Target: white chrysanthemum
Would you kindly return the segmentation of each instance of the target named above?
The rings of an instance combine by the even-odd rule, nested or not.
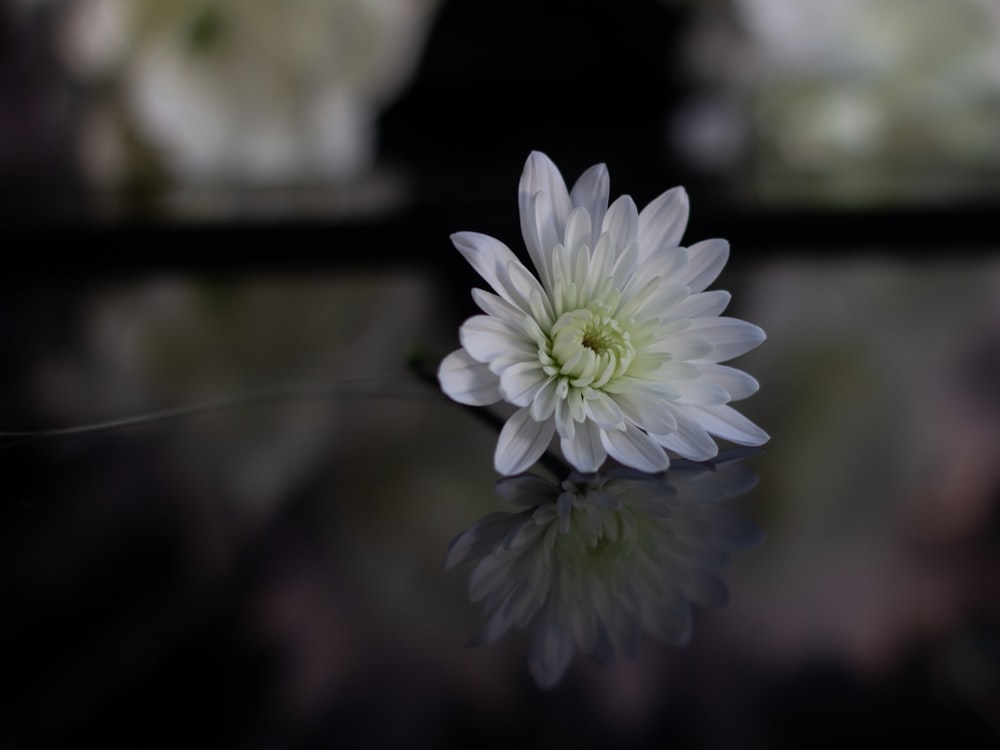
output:
[[[757,545],[763,538],[759,530],[721,501],[750,490],[757,480],[754,471],[735,463],[715,471],[700,467],[672,476],[653,476],[620,469],[597,475],[570,474],[559,486],[531,474],[502,479],[496,490],[509,503],[532,506],[521,513],[491,513],[454,539],[449,549],[445,567],[477,561],[469,580],[469,599],[481,603],[487,622],[476,643],[493,643],[510,629],[525,629],[529,635],[529,667],[539,686],[550,687],[560,679],[578,648],[602,664],[610,664],[618,654],[635,657],[642,633],[669,644],[680,645],[688,640],[692,626],[692,603],[723,607],[728,598],[724,575],[731,552]]]
[[[726,291],[704,291],[728,260],[728,242],[710,239],[685,248],[679,245],[688,217],[688,197],[680,186],[664,193],[639,212],[630,196],[623,195],[608,206],[609,178],[605,165],[592,166],[569,191],[557,168],[543,153],[530,154],[519,184],[519,206],[523,238],[538,275],[534,277],[503,242],[482,234],[464,231],[451,236],[455,246],[497,293],[474,289],[473,297],[485,314],[469,318],[460,329],[462,348],[443,359],[438,374],[443,391],[457,402],[483,406],[503,400],[520,407],[501,430],[495,456],[496,470],[507,475],[524,471],[541,456],[557,432],[565,458],[580,472],[596,472],[608,455],[633,468],[656,473],[669,465],[667,450],[696,461],[711,459],[718,452],[712,434],[742,445],[761,445],[769,436],[727,404],[756,392],[759,384],[746,373],[720,364],[757,346],[766,338],[760,327],[720,315],[731,297]]]

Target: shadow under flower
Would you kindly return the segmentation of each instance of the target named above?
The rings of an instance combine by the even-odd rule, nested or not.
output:
[[[756,546],[763,541],[763,532],[724,503],[751,490],[757,484],[757,473],[741,462],[760,449],[733,449],[710,463],[675,461],[669,471],[651,475],[622,467],[594,474],[571,472],[558,484],[532,473],[498,480],[496,489],[503,501],[529,507],[519,513],[497,512],[484,517],[453,539],[446,558],[447,570],[467,561],[477,561],[468,581],[469,599],[482,605],[486,626],[468,645],[492,644],[512,628],[529,631],[529,668],[539,687],[550,688],[560,681],[578,648],[603,665],[611,665],[618,653],[634,659],[643,633],[665,643],[679,646],[687,642],[692,632],[692,604],[721,608],[729,601],[724,575],[732,552]]]

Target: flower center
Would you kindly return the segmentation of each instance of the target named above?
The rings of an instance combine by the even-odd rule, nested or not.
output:
[[[588,307],[565,313],[558,318],[550,332],[550,345],[547,352],[541,351],[543,368],[551,376],[558,376],[569,386],[580,388],[590,386],[598,389],[626,371],[635,354],[630,335],[609,313],[604,305],[596,303]]]

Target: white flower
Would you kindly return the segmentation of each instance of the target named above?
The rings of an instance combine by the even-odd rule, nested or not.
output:
[[[729,598],[724,576],[731,552],[755,546],[763,540],[760,530],[721,501],[751,490],[757,475],[745,465],[734,463],[715,470],[701,465],[663,477],[621,469],[598,475],[570,474],[559,486],[531,474],[501,479],[496,491],[510,503],[532,506],[520,513],[493,513],[483,518],[451,542],[445,567],[476,560],[468,585],[470,600],[481,603],[487,623],[473,644],[492,644],[510,629],[525,629],[529,639],[529,669],[541,687],[551,687],[562,677],[577,648],[607,666],[619,654],[635,657],[642,633],[669,644],[682,645],[691,636],[692,602],[708,606],[724,606]]]
[[[461,348],[443,359],[438,374],[443,391],[459,403],[485,406],[502,400],[519,407],[500,432],[494,462],[498,473],[509,475],[525,471],[542,455],[557,432],[564,457],[580,472],[596,472],[608,455],[625,465],[647,472],[661,471],[670,464],[666,450],[698,462],[718,453],[712,434],[742,445],[761,445],[769,436],[727,404],[756,392],[759,384],[744,372],[719,364],[754,348],[766,338],[761,329],[743,321],[719,316],[731,297],[726,291],[704,291],[728,260],[728,242],[715,238],[686,248],[678,246],[688,218],[687,194],[679,186],[662,194],[640,212],[627,194],[608,205],[609,179],[605,165],[590,167],[569,191],[556,167],[543,153],[531,153],[518,186],[522,234],[538,277],[532,275],[504,243],[483,234],[463,231],[451,236],[456,248],[497,293],[474,289],[473,298],[485,314],[469,318],[460,329]]]

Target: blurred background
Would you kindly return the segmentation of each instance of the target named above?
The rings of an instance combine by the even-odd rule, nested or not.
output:
[[[6,259],[0,301],[0,430],[31,430],[105,421],[282,385],[299,389],[244,405],[156,423],[0,446],[4,484],[0,538],[2,679],[11,698],[0,709],[2,747],[199,745],[243,748],[671,743],[680,747],[793,747],[920,739],[966,747],[994,747],[1000,734],[1000,246],[1000,4],[994,0],[663,0],[646,2],[411,0],[11,0],[0,8],[0,231]],[[736,363],[762,381],[761,392],[738,407],[773,435],[766,454],[750,460],[761,481],[739,507],[766,532],[766,544],[735,556],[727,609],[698,611],[688,648],[645,642],[638,657],[604,669],[579,656],[559,686],[542,692],[528,674],[524,639],[513,635],[486,649],[461,647],[481,625],[462,570],[443,571],[448,540],[503,504],[493,490],[494,427],[445,400],[421,375],[454,346],[478,279],[447,241],[455,230],[489,232],[520,252],[516,183],[529,150],[545,150],[571,183],[591,163],[607,162],[614,195],[630,193],[641,206],[671,185],[685,184],[693,203],[687,243],[719,235],[733,243],[732,261],[716,285],[734,292],[729,313],[764,327],[769,341]]]

